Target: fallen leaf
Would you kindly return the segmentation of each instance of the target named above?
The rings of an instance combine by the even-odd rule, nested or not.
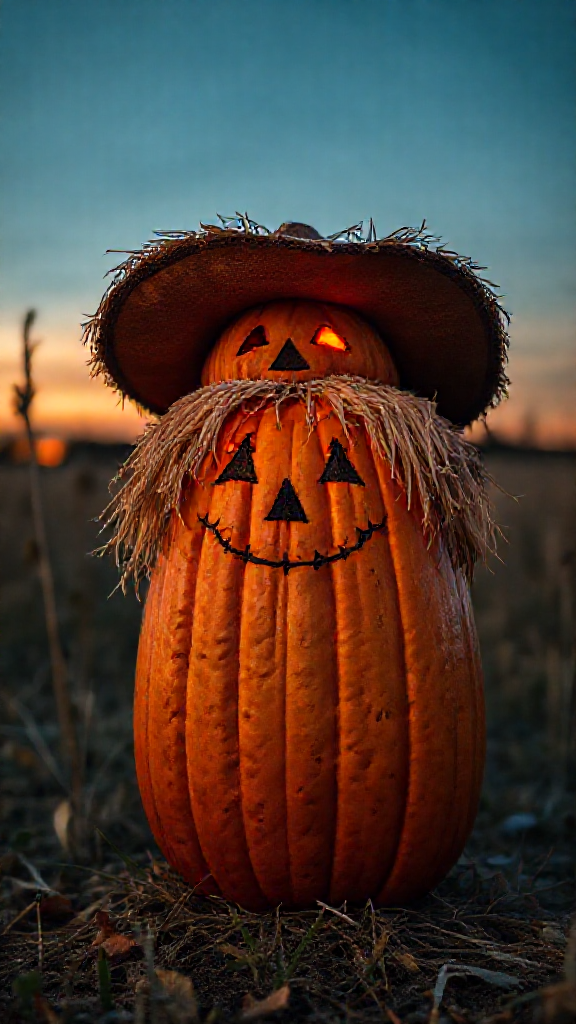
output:
[[[409,971],[413,973],[419,972],[420,969],[414,957],[408,953],[395,953],[394,955],[396,960]]]
[[[134,939],[120,933],[116,933],[101,943],[102,947],[109,958],[117,957],[126,953],[137,945]]]
[[[101,946],[109,958],[116,957],[126,954],[130,950],[137,945],[134,939],[130,936],[120,933],[116,929],[115,924],[111,921],[110,916],[107,911],[97,911],[95,915],[95,922],[99,929],[95,939],[91,944],[90,949],[95,949]]]
[[[190,978],[175,971],[156,969],[155,974],[158,981],[160,990],[158,994],[171,1024],[191,1024],[198,1020],[197,1004],[193,984]]]
[[[53,815],[53,826],[58,839],[63,850],[68,853],[69,847],[69,827],[72,816],[72,810],[70,801],[66,799],[59,803]]]
[[[243,1021],[251,1021],[286,1008],[289,1000],[290,990],[289,985],[285,985],[271,993],[268,997],[260,1001],[256,1001],[253,996],[248,995],[244,998],[242,1011],[239,1018]]]
[[[94,916],[94,920],[99,930],[92,944],[92,947],[96,947],[103,943],[107,938],[114,934],[116,930],[107,911],[97,910]]]

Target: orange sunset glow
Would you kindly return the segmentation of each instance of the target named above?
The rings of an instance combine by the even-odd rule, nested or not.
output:
[[[327,239],[354,225],[381,237],[424,222],[432,245],[473,260],[511,314],[510,397],[488,416],[488,430],[503,440],[553,448],[576,446],[576,317],[573,284],[576,272],[573,11],[564,0],[545,5],[534,0],[484,0],[483,4],[420,0],[413,3],[332,3],[329,21],[324,21],[324,4],[272,4],[257,0],[239,4],[168,2],[169,17],[159,3],[111,4],[112,22],[101,13],[102,4],[6,0],[4,61],[0,65],[5,102],[3,176],[3,262],[0,328],[0,431],[9,436],[21,431],[12,409],[13,384],[21,379],[21,329],[26,309],[37,308],[34,420],[37,431],[69,438],[134,441],[147,419],[89,376],[79,326],[97,309],[111,272],[158,231],[195,228],[242,211],[272,232],[285,221],[305,222]],[[170,54],[170,75],[145,74],[157,61],[159,40]],[[324,324],[315,343],[344,350],[347,343]],[[257,70],[256,52],[270,55],[264,78]],[[215,28],[219,8],[225,12],[227,33]],[[250,24],[251,46],[237,46]],[[478,424],[471,433],[479,441],[488,435]],[[294,10],[302,8],[305,33]]]
[[[510,398],[489,414],[487,422],[490,432],[502,440],[551,448],[576,447],[575,385],[576,381],[576,349],[573,326],[568,320],[546,323],[536,321],[512,322],[509,373],[511,379]],[[131,402],[123,401],[98,378],[91,378],[86,353],[79,341],[80,331],[55,332],[43,324],[41,310],[34,333],[41,341],[34,355],[37,392],[34,404],[34,419],[37,431],[72,439],[86,438],[105,441],[134,441],[144,427],[149,416],[140,414]],[[22,429],[13,412],[12,387],[22,378],[20,324],[15,323],[0,335],[0,429],[7,435],[17,435]],[[470,436],[481,444],[486,440],[487,431],[480,422],[470,430]],[[332,332],[325,328],[327,340],[333,345]],[[335,341],[343,345],[338,336],[334,335]]]

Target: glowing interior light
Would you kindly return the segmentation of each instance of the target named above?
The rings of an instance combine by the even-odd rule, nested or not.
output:
[[[313,340],[313,344],[324,346],[342,351],[349,351],[349,346],[346,341],[337,334],[331,327],[324,325],[318,329]]]

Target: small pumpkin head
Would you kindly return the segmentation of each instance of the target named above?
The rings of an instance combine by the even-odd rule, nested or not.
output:
[[[281,382],[304,381],[334,375],[355,375],[397,386],[398,376],[389,352],[376,330],[352,310],[330,304],[303,300],[280,300],[248,310],[226,328],[210,352],[203,367],[201,381],[203,385],[228,380],[251,379],[269,379]]]

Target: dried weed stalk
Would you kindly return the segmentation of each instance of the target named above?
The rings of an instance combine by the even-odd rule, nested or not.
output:
[[[23,419],[30,453],[30,489],[36,544],[38,555],[38,569],[42,588],[46,626],[49,644],[53,687],[57,710],[63,759],[68,767],[72,800],[76,815],[80,811],[82,788],[82,767],[69,687],[68,673],[61,642],[56,602],[53,572],[49,554],[40,482],[40,473],[36,455],[36,440],[32,424],[31,411],[36,391],[33,378],[32,359],[37,343],[32,341],[30,335],[36,315],[35,310],[28,310],[23,325],[23,358],[24,386],[14,385],[15,411]]]

